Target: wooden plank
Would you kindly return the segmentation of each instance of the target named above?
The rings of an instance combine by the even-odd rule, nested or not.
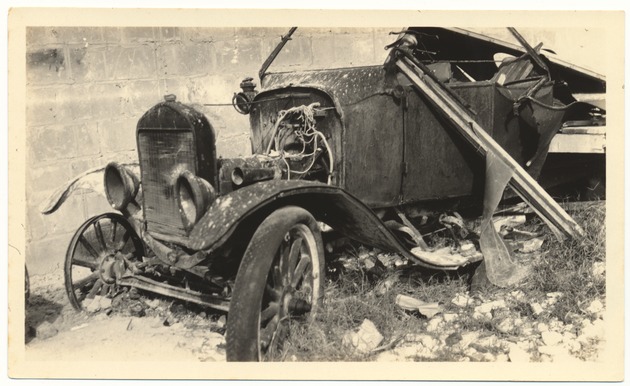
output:
[[[436,107],[454,124],[460,134],[479,152],[483,155],[490,151],[511,167],[514,173],[509,185],[547,224],[555,235],[561,240],[566,236],[575,237],[583,235],[583,231],[580,227],[519,164],[478,125],[470,115],[450,94],[441,83],[434,80],[406,57],[401,57],[396,61],[396,65],[427,98]]]
[[[549,149],[549,153],[576,153],[599,154],[605,154],[605,149],[606,139],[605,135],[583,134],[566,134],[560,133],[555,135],[550,144]]]

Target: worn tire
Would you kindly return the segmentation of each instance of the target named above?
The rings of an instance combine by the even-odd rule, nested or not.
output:
[[[317,222],[309,212],[302,208],[293,206],[288,206],[277,210],[267,217],[256,230],[244,254],[236,278],[229,310],[226,337],[226,352],[228,361],[257,361],[267,359],[265,348],[265,337],[269,337],[269,329],[273,332],[267,346],[270,352],[275,350],[275,337],[284,335],[275,332],[285,328],[284,323],[298,313],[295,307],[291,308],[286,305],[295,298],[306,297],[310,305],[310,313],[301,315],[308,319],[313,317],[321,303],[323,292],[324,270],[324,252],[322,239]],[[266,322],[273,302],[280,309],[277,327],[270,325],[278,316]],[[305,268],[306,272],[297,274],[300,266],[308,263],[303,262],[307,255],[311,266]],[[276,286],[278,282],[292,282],[297,275],[301,284]],[[306,295],[300,292],[305,289]],[[294,270],[292,262],[296,262]],[[290,273],[284,275],[283,270]],[[266,325],[263,330],[262,323]]]

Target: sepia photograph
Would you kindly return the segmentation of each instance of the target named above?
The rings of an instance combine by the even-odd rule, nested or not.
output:
[[[352,11],[12,9],[9,15],[9,176],[14,183],[9,192],[9,376],[17,378],[193,379],[618,380],[623,379],[623,12],[504,12],[478,17],[482,11],[421,13]]]

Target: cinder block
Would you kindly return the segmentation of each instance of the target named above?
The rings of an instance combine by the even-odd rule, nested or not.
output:
[[[84,119],[90,119],[92,116],[92,105],[89,96],[90,88],[90,84],[75,84],[75,85],[59,88],[56,98],[56,103],[52,110],[56,112],[56,121],[60,123],[66,123],[70,124],[77,120]]]
[[[268,39],[276,42],[276,44],[280,42],[282,36],[286,35],[290,28],[280,27],[236,27],[233,36],[236,36],[237,38],[246,37],[255,37]],[[301,32],[301,27],[294,35],[294,36]]]
[[[66,160],[42,163],[36,165],[32,164],[26,168],[26,186],[27,196],[37,194],[49,194],[60,186],[64,182],[73,177],[73,175]]]
[[[348,66],[367,65],[374,64],[374,46],[372,34],[336,34],[334,40],[335,64],[344,67]]]
[[[113,213],[111,212],[119,213],[112,208],[107,199],[104,195],[93,192],[89,193],[86,193],[83,197],[85,205],[85,209],[87,217],[88,218],[105,213]]]
[[[160,36],[160,40],[163,41],[174,41],[181,40],[180,37],[180,28],[178,27],[161,27],[159,28]]]
[[[27,141],[30,160],[36,163],[42,163],[48,161],[67,159],[72,157],[76,152],[77,143],[74,142],[73,126],[53,125],[30,130]]]
[[[59,88],[51,87],[26,87],[26,122],[27,126],[37,126],[57,123],[58,121],[57,117],[56,96]]]
[[[106,79],[106,61],[105,48],[97,46],[88,46],[82,45],[80,46],[73,46],[69,48],[69,63],[71,74],[71,78],[76,82],[92,82]]]
[[[264,59],[262,55],[262,39],[254,37],[250,38],[239,38],[236,42],[236,48],[230,61],[232,71],[240,69],[246,70],[252,68],[259,68]]]
[[[103,32],[101,27],[60,27],[54,29],[57,34],[57,39],[62,42],[69,44],[81,43],[82,44],[100,44],[105,43]]]
[[[74,142],[77,146],[73,154],[77,156],[85,156],[89,155],[93,157],[100,155],[101,151],[99,141],[98,126],[93,120],[79,125],[72,126]]]
[[[67,82],[69,78],[69,73],[67,63],[67,51],[61,46],[55,47],[37,48],[28,51],[26,55],[26,71],[27,85],[36,85],[54,83],[60,83]]]
[[[137,120],[133,119],[125,119],[127,120],[105,121],[100,121],[98,125],[99,139],[100,145],[103,150],[103,153],[109,155],[105,158],[113,158],[113,154],[119,152],[132,150],[136,148],[136,135],[135,137]]]
[[[152,43],[147,45],[143,45],[131,47],[108,47],[106,54],[106,75],[107,79],[115,80],[130,79],[141,79],[154,78],[156,74],[156,64],[155,47]]]
[[[129,99],[127,96],[128,91],[127,88],[128,82],[122,80],[114,83],[99,83],[91,84],[87,96],[90,100],[92,105],[92,119],[96,120],[111,119],[118,119],[131,113],[132,111]]]
[[[63,269],[66,251],[72,237],[71,233],[66,234],[57,235],[40,239],[34,240],[26,245],[25,263],[29,270],[29,275],[40,275]]]
[[[121,28],[117,27],[104,27],[102,28],[103,38],[106,44],[120,44],[122,40],[122,35]]]
[[[156,80],[138,80],[126,82],[125,97],[128,104],[128,112],[127,117],[138,119],[151,107],[157,103],[163,101],[163,95],[160,90],[160,82]]]
[[[158,28],[152,27],[126,27],[121,29],[121,34],[122,42],[129,43],[143,43],[156,41],[157,37],[159,34]]]
[[[277,71],[284,70],[289,70],[305,69],[311,67],[313,60],[313,51],[311,37],[299,35],[301,36],[295,36],[285,45],[283,49],[276,58],[269,70],[273,72],[275,67]],[[263,46],[263,60],[271,53],[277,44],[277,42],[269,40],[266,40]]]
[[[331,66],[331,64],[335,62],[334,37],[331,33],[322,33],[312,36],[312,62],[311,66],[314,68],[326,68]]]
[[[160,76],[168,77],[171,76],[192,76],[209,73],[216,69],[213,67],[216,63],[210,43],[198,43],[178,44],[173,44],[161,45],[158,49],[157,53],[160,65],[159,70]]]
[[[85,205],[82,192],[76,192],[68,196],[64,203],[53,213],[46,215],[39,213],[44,203],[48,201],[49,196],[42,199],[35,200],[30,207],[31,211],[27,211],[27,235],[31,234],[31,241],[39,240],[61,234],[73,232],[78,228],[83,221],[85,214]]]
[[[207,42],[230,41],[234,40],[235,28],[208,28],[186,27],[182,27],[180,30],[180,37],[183,42]]]

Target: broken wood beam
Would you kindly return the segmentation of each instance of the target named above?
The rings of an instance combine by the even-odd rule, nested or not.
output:
[[[537,182],[476,122],[465,108],[452,97],[449,89],[440,82],[433,79],[422,67],[425,67],[420,63],[415,63],[409,58],[402,56],[397,59],[395,64],[403,74],[407,76],[417,89],[427,97],[428,101],[432,104],[449,120],[468,143],[484,156],[489,152],[493,153],[503,162],[510,166],[513,172],[509,185],[547,224],[558,239],[562,239],[566,236],[573,237],[581,236],[585,233],[581,228]]]

